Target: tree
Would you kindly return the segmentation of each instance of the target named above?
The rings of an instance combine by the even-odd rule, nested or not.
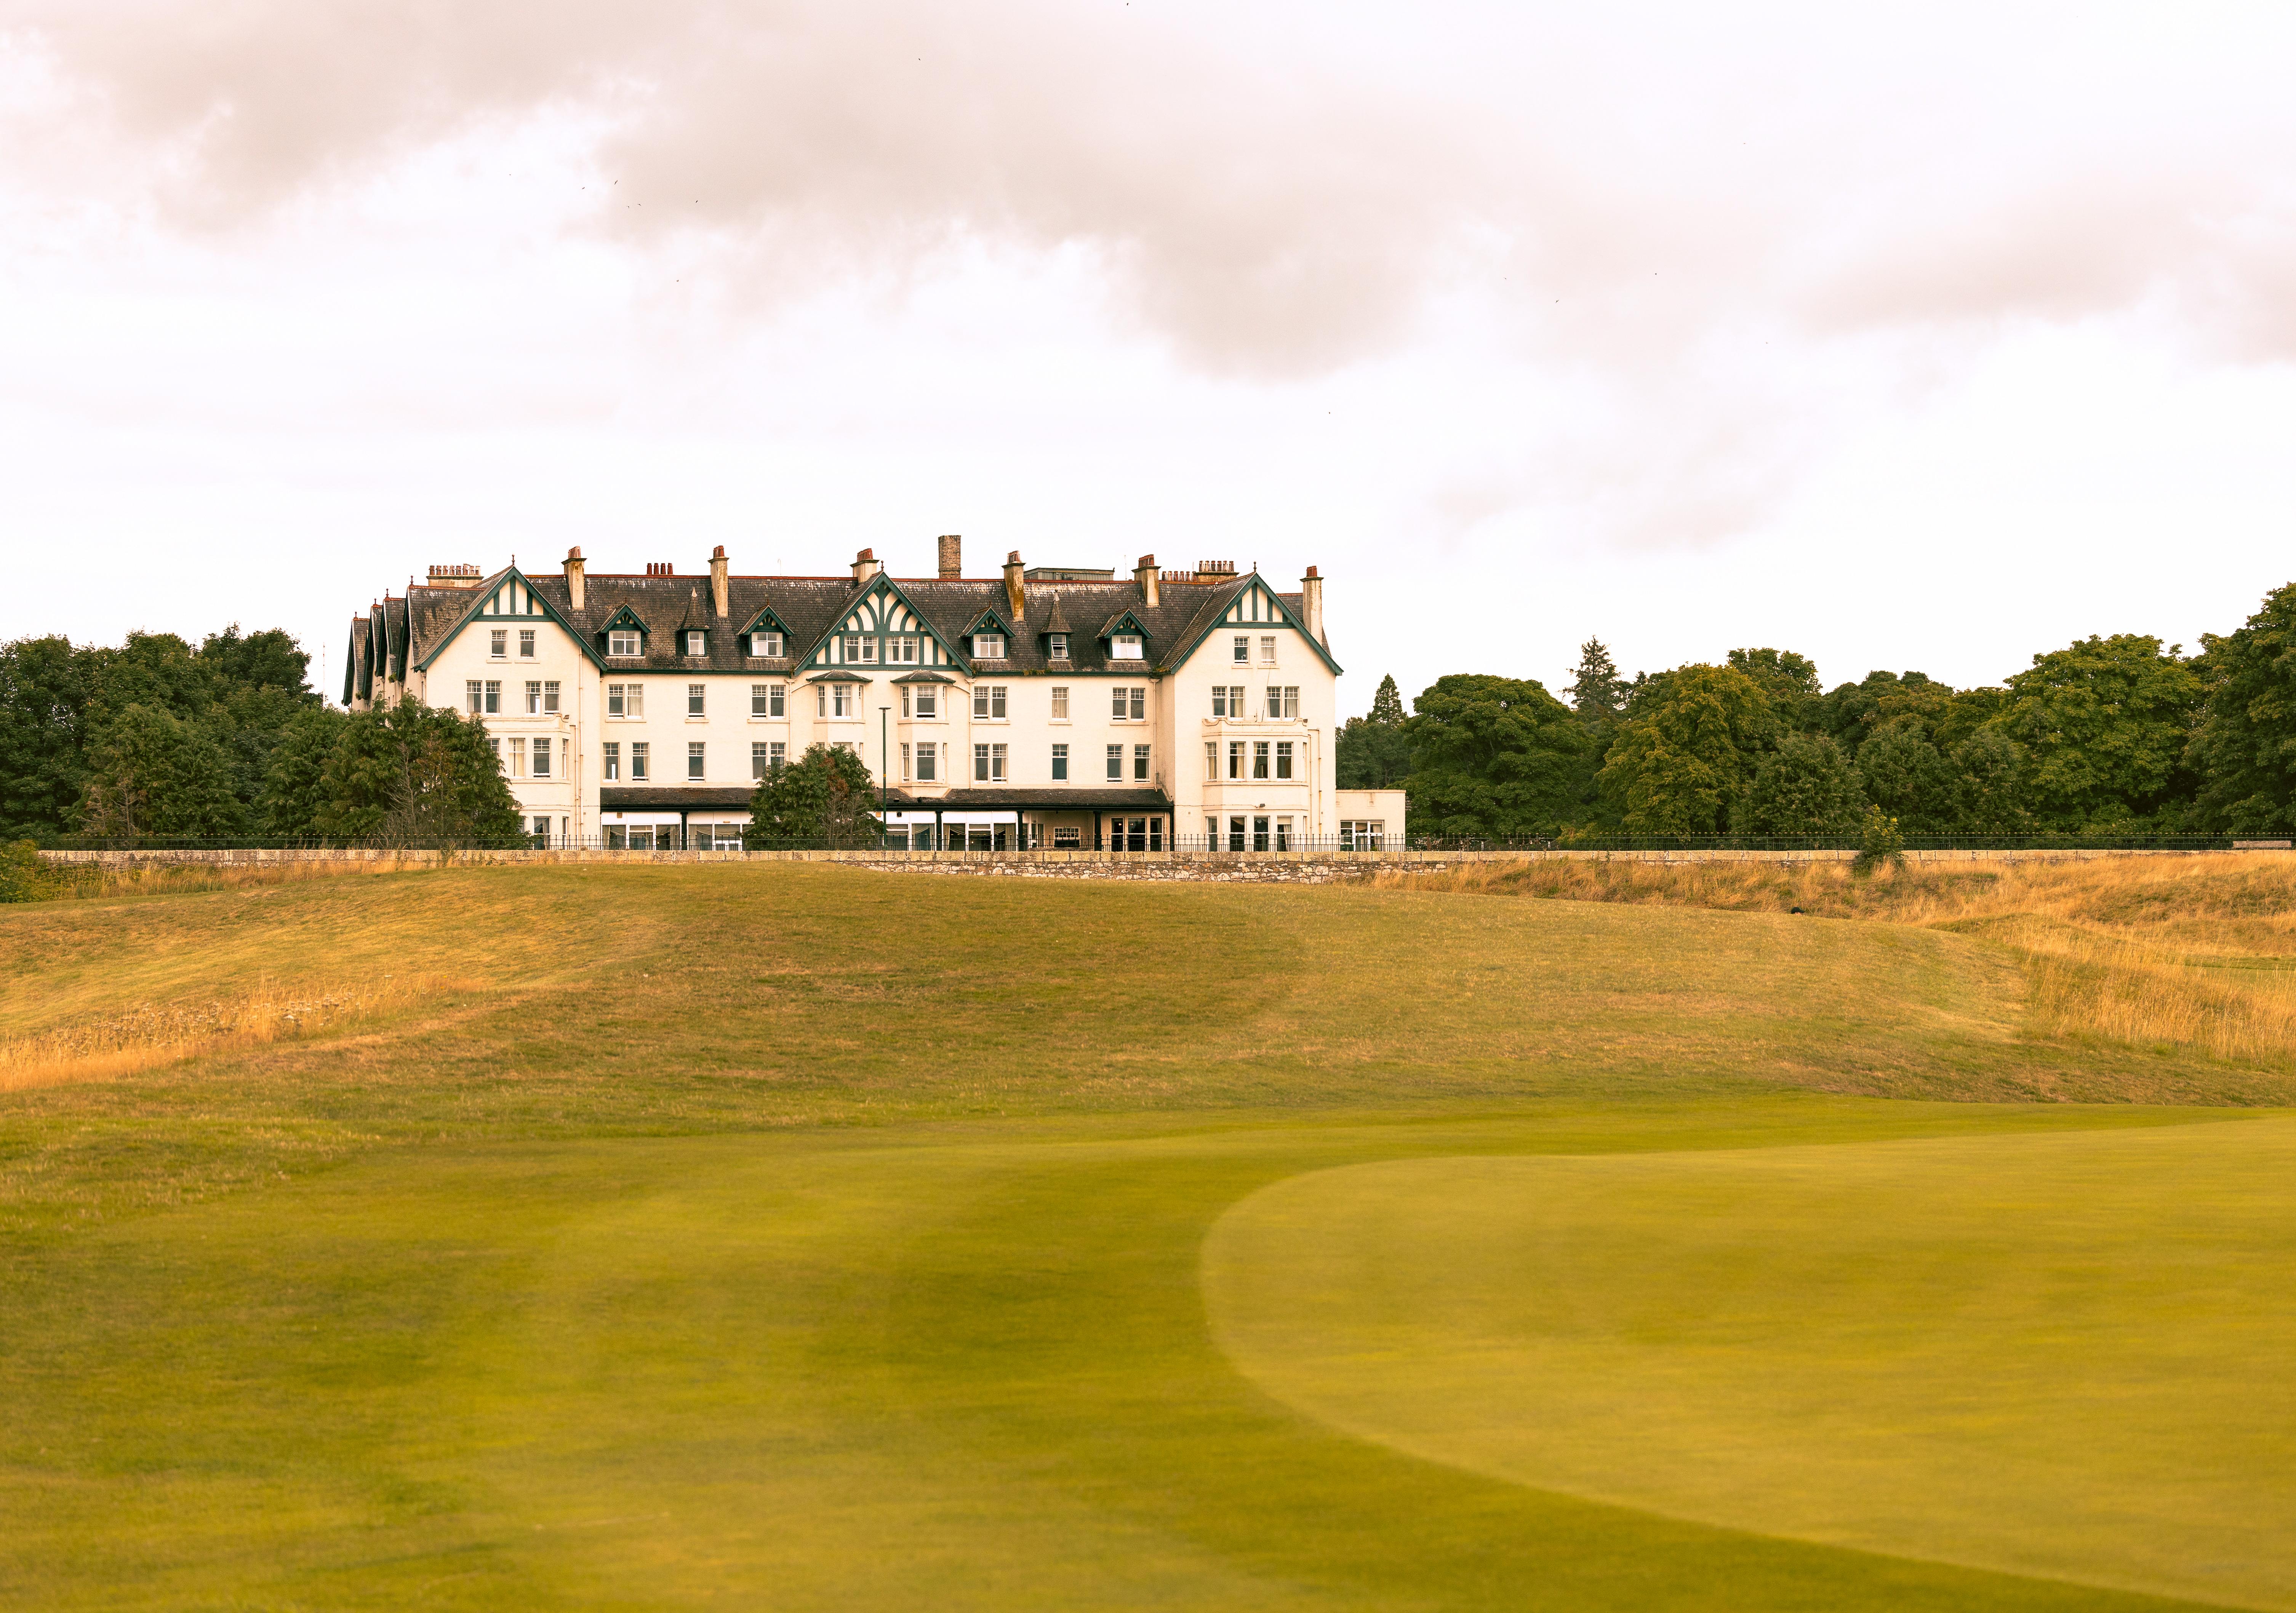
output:
[[[785,840],[824,839],[832,844],[874,844],[882,824],[870,809],[877,795],[877,784],[857,754],[848,747],[816,742],[796,761],[769,770],[752,795],[750,844]]]
[[[1799,653],[1769,648],[1731,650],[1726,664],[1748,676],[1760,689],[1782,730],[1807,731],[1822,725],[1818,716],[1823,692],[1816,664]]]
[[[78,814],[83,831],[112,839],[147,836],[210,838],[234,835],[244,827],[244,809],[230,784],[227,757],[201,725],[179,717],[162,707],[132,704],[111,718],[89,763]]]
[[[303,798],[321,801],[308,828],[323,835],[439,846],[508,844],[521,838],[523,822],[482,725],[447,708],[433,708],[410,699],[341,718],[336,741],[328,750],[317,788]],[[281,779],[282,799],[292,785]]]
[[[1582,722],[1602,728],[1617,723],[1627,705],[1628,684],[1619,673],[1610,652],[1599,639],[1591,638],[1581,646],[1580,659],[1568,689],[1571,708]]]
[[[2204,635],[2201,665],[2210,686],[2206,710],[2188,746],[2189,765],[2200,778],[2196,815],[2210,828],[2238,833],[2286,833],[2296,828],[2296,583],[2272,591],[2243,626],[2226,636]]]
[[[1870,736],[1860,749],[1855,766],[1866,798],[1909,832],[1919,834],[1953,833],[1959,826],[1963,812],[1961,780],[1950,760],[1911,723],[1885,727]]]
[[[1628,719],[1611,747],[1598,781],[1603,795],[1623,810],[1622,826],[1633,833],[1699,834],[1724,832],[1749,788],[1757,755],[1773,738],[1775,722],[1760,688],[1745,674],[1733,667],[1693,663],[1645,681],[1629,702]]]
[[[1379,724],[1399,726],[1406,718],[1398,688],[1392,675],[1384,675],[1375,692],[1367,720]]]
[[[2164,651],[2157,636],[2128,634],[2082,640],[2065,649],[2035,656],[2033,667],[2009,678],[2010,704],[1992,723],[2021,747],[2026,760],[2024,777],[2028,802],[2041,827],[2070,830],[2127,823],[2158,812],[2193,790],[2182,764],[2204,695],[2201,676],[2174,645]]]
[[[1840,684],[1819,701],[1811,725],[1831,734],[1850,759],[1857,760],[1866,738],[1886,727],[1908,728],[1940,745],[1948,742],[1935,736],[1951,713],[1956,699],[1954,689],[1917,671],[1898,673],[1872,670],[1861,683]]]
[[[324,706],[303,714],[284,733],[270,751],[259,806],[260,820],[269,834],[291,837],[318,834],[322,820],[332,804],[328,776],[329,765],[351,718]]]
[[[1553,835],[1571,821],[1585,792],[1597,744],[1580,722],[1538,682],[1483,675],[1447,675],[1422,692],[1405,727],[1412,749],[1410,820],[1412,831],[1451,838],[1519,838]]]
[[[1856,774],[1831,736],[1788,732],[1779,736],[1775,748],[1761,757],[1734,825],[1744,832],[1775,835],[1814,835],[1847,833],[1860,823],[1867,806]]]
[[[2013,836],[2030,833],[2033,822],[2024,797],[2024,759],[2022,750],[1997,726],[1981,727],[1948,753],[1955,774],[1958,803],[1957,830],[1979,835]]]
[[[0,646],[0,837],[60,834],[73,822],[85,782],[94,651],[76,648],[66,638],[53,635],[17,640]]]
[[[1334,760],[1337,788],[1352,790],[1390,789],[1399,785],[1411,768],[1411,745],[1403,725],[1406,720],[1392,675],[1382,678],[1367,716],[1348,719],[1334,738]]]

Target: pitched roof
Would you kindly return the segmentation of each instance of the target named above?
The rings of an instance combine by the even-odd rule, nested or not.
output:
[[[1212,584],[1164,582],[1157,606],[1147,606],[1134,580],[1042,581],[1024,584],[1024,612],[1013,622],[1004,584],[998,579],[894,578],[904,596],[943,638],[963,652],[962,636],[983,614],[992,612],[1015,627],[1003,660],[992,664],[998,675],[1021,675],[1055,669],[1044,652],[1043,632],[1070,631],[1070,658],[1056,667],[1063,674],[1168,672],[1247,586],[1265,581],[1249,574]],[[626,604],[646,623],[684,622],[688,609],[697,612],[690,625],[712,627],[703,657],[678,655],[675,640],[650,639],[642,664],[615,657],[619,667],[751,672],[791,670],[840,624],[863,590],[847,577],[732,577],[728,582],[729,610],[722,619],[700,600],[695,577],[593,574],[587,577],[584,608],[575,610],[562,574],[521,575],[537,595],[602,656],[604,625]],[[413,586],[404,600],[390,602],[399,610],[402,655],[411,617],[412,659],[425,659],[498,584],[499,571],[478,589]],[[1112,620],[1129,610],[1148,635],[1148,661],[1109,662],[1104,643],[1083,639],[1055,622]],[[770,659],[750,658],[738,631],[769,609],[789,632],[789,655]],[[1279,595],[1297,612],[1299,595]]]

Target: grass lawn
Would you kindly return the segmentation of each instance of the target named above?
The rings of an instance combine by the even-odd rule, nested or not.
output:
[[[1389,891],[1001,881],[784,866],[452,870],[0,910],[0,1036],[43,1084],[1,1096],[0,1605],[47,1608],[952,1607],[1839,1609],[2287,1607],[2288,1404],[2270,1385],[2284,1348],[2289,1123],[2247,1105],[2287,1101],[2286,1074],[2194,1052],[2042,1034],[2014,952],[1981,936],[1815,918]],[[250,1029],[246,1003],[331,1001],[346,1011]],[[2115,1495],[2143,1546],[2082,1535]]]

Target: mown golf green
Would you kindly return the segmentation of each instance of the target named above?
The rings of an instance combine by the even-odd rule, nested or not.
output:
[[[2296,1605],[2289,1566],[2292,1122],[2261,1108],[2286,1077],[2157,1049],[2067,1043],[2030,1034],[2015,959],[1982,939],[1884,925],[1406,892],[1136,886],[738,866],[450,870],[0,911],[0,1035],[39,1049],[143,1011],[372,991],[371,1010],[276,1040],[225,1037],[135,1072],[0,1097],[6,1249],[0,1347],[0,1602],[38,1608],[890,1607],[2033,1609]],[[2128,1102],[2169,1089],[2218,1104]]]

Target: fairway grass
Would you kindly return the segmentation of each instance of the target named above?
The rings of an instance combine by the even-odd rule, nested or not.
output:
[[[1334,1427],[1422,1457],[1538,1486],[1759,1532],[2260,1608],[2296,1608],[2296,1387],[2287,1374],[2286,1341],[2296,1337],[2296,1120],[2229,1126],[1578,1159],[1480,1157],[1383,1162],[1288,1178],[1230,1209],[1207,1243],[1204,1277],[1216,1337],[1254,1383]]]
[[[1340,1261],[1363,1289],[1281,1307],[1341,1329],[1391,1290],[1377,1236],[1340,1212],[1315,1248],[1254,1254],[1264,1207],[1357,1181],[1415,1183],[1378,1236],[1426,1240],[1427,1319],[1477,1317],[1517,1348],[1521,1287],[1457,1285],[1454,1248],[1504,1248],[1523,1273],[1578,1258],[1506,1208],[1589,1203],[1588,1351],[1616,1307],[1672,1301],[1693,1332],[1724,1272],[1763,1274],[1727,1314],[1784,1338],[1778,1382],[1803,1384],[1805,1465],[1923,1407],[1890,1400],[1931,1299],[1963,1293],[1975,1339],[2031,1295],[2033,1385],[1970,1369],[1970,1420],[2038,1418],[2095,1384],[2146,1429],[2128,1360],[2047,1335],[2115,1338],[2107,1294],[2133,1284],[2212,1339],[2185,1361],[2255,1393],[2231,1448],[2263,1466],[2284,1332],[2231,1275],[2208,1311],[2194,1275],[2284,1190],[2246,1187],[2289,1124],[2258,1109],[2289,1094],[2273,1069],[2032,1032],[2015,956],[1987,938],[1863,923],[1385,891],[937,879],[791,865],[443,870],[0,909],[0,1041],[42,1050],[56,1082],[0,1098],[0,1606],[33,1609],[603,1608],[2104,1609],[2280,1603],[2062,1562],[2063,1522],[2034,1519],[2025,1557],[1903,1538],[1819,1538],[1771,1502],[1710,1519],[1663,1495],[1464,1454],[1426,1406],[1352,1431],[1314,1398],[1332,1352],[1310,1338],[1248,1348],[1249,1306]],[[243,1036],[233,1005],[331,999],[349,1012]],[[1572,1197],[1471,1189],[1514,1170],[1623,1184]],[[146,1023],[175,1038],[143,1065],[71,1060],[76,1046],[118,1055]],[[1899,1241],[1823,1224],[1845,1203],[1888,1206]],[[2168,1560],[2194,1540],[2183,1500],[2160,1511]],[[1726,1403],[1668,1421],[1742,1437]],[[1824,1359],[1846,1362],[1839,1405],[1806,1390]],[[2061,1475],[2082,1447],[2062,1440],[2028,1457]],[[1788,1279],[1802,1286],[1814,1331],[1786,1326]],[[1430,1337],[1426,1381],[1455,1370]]]

